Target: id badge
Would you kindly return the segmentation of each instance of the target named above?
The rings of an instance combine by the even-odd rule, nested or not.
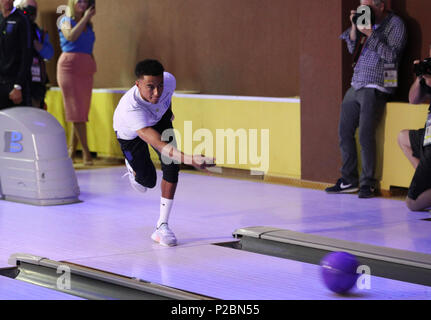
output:
[[[39,62],[40,61],[36,58],[33,58],[33,63],[31,69],[32,78],[32,82],[41,82],[41,68]]]
[[[384,87],[389,88],[394,88],[398,87],[398,72],[395,64],[385,64],[384,67]]]
[[[426,125],[424,140],[424,147],[431,145],[431,112],[428,116],[427,122]]]
[[[14,21],[8,21],[6,25],[6,34],[11,34],[14,30],[14,26],[15,28],[16,22]]]

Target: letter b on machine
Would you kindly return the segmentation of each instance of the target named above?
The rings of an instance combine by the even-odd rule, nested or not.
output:
[[[15,107],[0,111],[0,199],[44,206],[64,204],[79,202],[78,196],[80,192],[73,166],[72,160],[68,157],[65,132],[63,128],[54,117],[44,110],[28,107]]]

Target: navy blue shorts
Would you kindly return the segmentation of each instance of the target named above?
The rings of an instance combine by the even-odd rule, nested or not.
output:
[[[410,143],[413,153],[414,158],[419,158],[420,162],[416,170],[409,189],[408,193],[408,197],[413,200],[417,200],[417,199],[422,193],[431,188],[431,146],[423,147],[425,129],[421,129],[419,130],[413,130],[409,131],[409,135]]]
[[[148,144],[139,137],[132,140],[126,140],[118,139],[123,153],[136,174],[135,179],[141,185],[148,188],[153,188],[156,186],[157,178],[156,170],[150,156]],[[168,182],[173,183],[177,183],[178,181],[180,166],[172,161],[163,161],[160,152],[153,148],[158,155],[161,162],[161,167],[163,174],[163,179]],[[155,126],[151,127],[161,134],[166,130],[173,128],[171,120],[172,116],[172,111],[169,109],[158,123]],[[171,137],[168,143],[176,146],[175,138]]]

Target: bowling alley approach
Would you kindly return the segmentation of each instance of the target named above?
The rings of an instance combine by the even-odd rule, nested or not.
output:
[[[2,201],[1,260],[2,299],[155,299],[205,300],[212,299],[240,300],[341,299],[430,299],[429,257],[427,253],[427,240],[419,236],[428,222],[420,220],[425,214],[411,216],[405,211],[402,201],[386,199],[372,199],[376,209],[358,207],[358,199],[351,196],[348,200],[334,199],[323,205],[318,205],[325,195],[320,191],[217,177],[208,177],[193,173],[183,173],[182,177],[189,186],[180,196],[178,214],[173,220],[179,241],[177,247],[168,248],[157,245],[145,235],[152,231],[151,208],[157,201],[157,195],[148,193],[148,199],[143,204],[138,193],[129,195],[122,201],[115,194],[128,187],[128,182],[117,178],[123,173],[123,168],[77,170],[77,177],[81,188],[80,203],[63,206],[31,206],[15,202]],[[356,257],[360,265],[369,267],[368,274],[346,274],[345,278],[355,276],[355,282],[348,294],[336,294],[325,285],[321,261],[330,252],[346,252]],[[257,222],[277,226],[277,228],[240,228]],[[205,190],[199,199],[190,200],[186,195]],[[280,197],[290,199],[289,215]],[[220,189],[224,189],[223,198],[213,196]],[[391,239],[397,236],[397,244],[393,246]],[[357,226],[346,227],[353,220]],[[337,274],[344,271],[326,270]],[[227,202],[230,210],[223,209]],[[255,199],[248,198],[251,193]],[[148,215],[143,217],[142,210]]]
[[[310,301],[431,300],[431,39],[428,0],[335,0],[315,1],[271,0],[270,6],[260,1],[140,0],[0,0],[0,301],[47,300],[131,300],[152,301],[146,306],[160,310],[159,317],[173,319],[243,316],[267,318],[269,310],[263,302]]]

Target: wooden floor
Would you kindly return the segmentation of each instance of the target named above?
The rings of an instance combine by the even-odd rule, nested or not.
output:
[[[281,299],[342,299],[328,291],[322,283],[318,266],[215,246],[212,243],[232,241],[232,232],[239,228],[255,226],[268,226],[375,245],[431,254],[430,222],[422,220],[430,217],[429,213],[411,213],[402,201],[384,198],[360,199],[355,195],[328,195],[321,191],[244,180],[240,180],[182,172],[170,221],[171,226],[179,241],[179,247],[167,248],[155,244],[150,237],[158,218],[160,194],[160,173],[157,187],[143,195],[130,188],[128,178],[120,178],[125,172],[124,166],[92,170],[80,170],[76,172],[81,192],[81,203],[71,205],[48,207],[38,207],[4,201],[0,201],[0,268],[8,266],[8,258],[15,253],[29,253],[55,260],[71,262],[222,299],[276,300]],[[355,291],[353,295],[344,299],[431,299],[431,288],[376,277],[372,277],[371,290]],[[26,289],[13,289],[9,280],[7,284],[1,283],[0,299],[12,299],[29,298]],[[37,299],[52,299],[50,294],[40,293]]]

